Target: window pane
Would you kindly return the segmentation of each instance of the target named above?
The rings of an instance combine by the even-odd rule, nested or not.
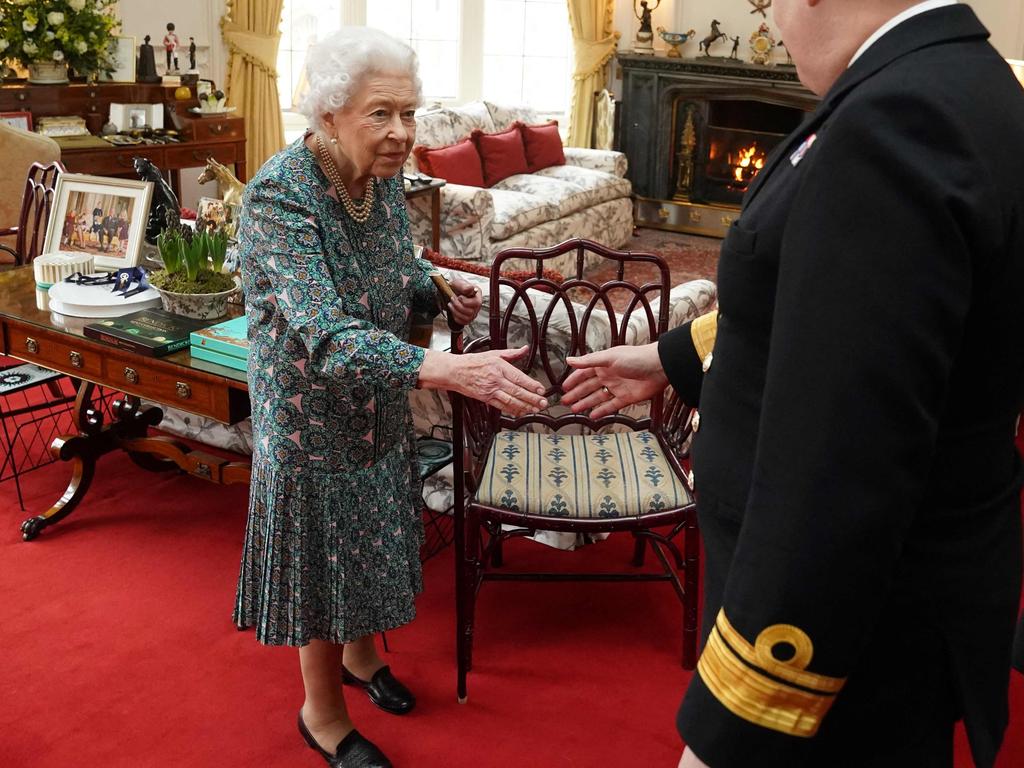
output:
[[[520,55],[523,48],[524,26],[524,15],[523,0],[492,0],[486,5],[484,26],[485,54],[496,55]]]
[[[366,10],[367,26],[383,30],[398,38],[409,42],[412,29],[412,0],[366,0]]]
[[[423,85],[425,99],[455,99],[458,94],[458,51],[454,42],[424,41],[413,41],[413,47],[419,56],[420,74]]]
[[[408,0],[412,8],[412,23],[411,37],[415,40],[438,40],[457,41],[459,37],[460,11],[460,0]]]
[[[282,35],[278,55],[277,67],[279,75],[278,85],[281,107],[286,110],[292,108],[294,93],[301,79],[308,47],[338,29],[341,17],[340,0],[287,0],[282,15],[281,31]]]
[[[565,60],[555,60],[544,57],[528,57],[523,60],[522,89],[522,101],[540,112],[564,112],[568,104],[568,79],[554,75],[564,69]]]
[[[522,94],[522,58],[517,56],[494,56],[484,55],[484,87],[483,94],[484,98],[500,103],[513,104],[519,104],[523,101]]]
[[[410,44],[418,53],[420,60],[420,75],[426,100],[439,99],[453,99],[458,97],[459,67],[460,12],[461,0],[367,0],[367,25],[384,31]]]
[[[523,52],[527,55],[544,55],[564,57],[569,53],[567,31],[569,27],[567,4],[563,2],[555,3],[526,1],[525,6],[525,25],[528,32],[524,39]]]

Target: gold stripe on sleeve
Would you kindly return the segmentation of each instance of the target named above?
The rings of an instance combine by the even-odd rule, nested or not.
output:
[[[717,332],[718,310],[701,316],[691,322],[691,336],[696,353],[701,361],[706,360],[713,350]]]

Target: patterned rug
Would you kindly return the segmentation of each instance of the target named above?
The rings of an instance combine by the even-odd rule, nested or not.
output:
[[[718,259],[721,243],[718,239],[651,229],[641,228],[622,249],[631,251],[653,253],[665,259],[670,269],[670,285],[675,286],[693,279],[707,279],[716,281]],[[644,264],[631,264],[626,270],[625,279],[638,284],[657,278],[657,271],[653,266]],[[616,278],[616,266],[610,263],[600,265],[586,275],[600,283]],[[616,310],[623,309],[630,296],[622,292],[611,293],[611,301]]]

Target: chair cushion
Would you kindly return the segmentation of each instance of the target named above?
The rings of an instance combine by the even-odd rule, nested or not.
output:
[[[497,435],[489,455],[476,499],[478,503],[502,509],[538,516],[585,519],[608,519],[644,515],[689,505],[693,499],[687,488],[671,467],[655,436],[647,431],[586,435],[541,434],[505,430]]]
[[[61,378],[64,374],[31,364],[23,364],[0,369],[0,396],[12,394],[32,386]]]
[[[482,166],[476,145],[471,139],[467,138],[452,145],[438,148],[430,148],[423,146],[416,146],[413,151],[416,156],[419,168],[431,176],[444,179],[453,184],[480,187],[484,186]]]
[[[491,193],[494,203],[494,223],[491,235],[493,240],[503,240],[519,232],[550,220],[558,218],[558,207],[541,196],[498,188],[492,188]]]
[[[527,173],[527,162],[521,133],[517,125],[498,133],[488,134],[481,131],[474,131],[473,136],[482,162],[485,185],[490,187],[511,175]]]
[[[565,164],[565,157],[561,138],[559,134],[557,121],[551,121],[545,124],[537,125],[518,124],[522,134],[529,173],[534,173],[542,169]]]

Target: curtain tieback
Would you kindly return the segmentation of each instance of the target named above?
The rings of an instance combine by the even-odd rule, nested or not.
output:
[[[582,80],[596,73],[611,59],[615,52],[620,33],[616,31],[613,35],[597,41],[585,40],[577,37],[573,37],[573,43],[575,55],[573,79]]]
[[[275,68],[280,38],[280,33],[269,35],[243,30],[232,29],[225,26],[222,30],[222,36],[232,55],[239,55],[245,60],[263,71],[272,78],[277,78],[278,74]]]

